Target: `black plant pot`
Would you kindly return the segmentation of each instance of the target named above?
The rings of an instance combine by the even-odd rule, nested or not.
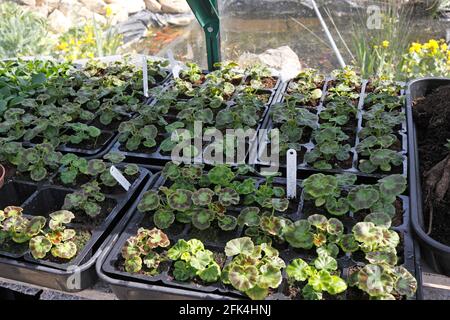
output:
[[[58,264],[43,260],[36,260],[29,254],[28,246],[23,251],[12,254],[0,251],[0,275],[4,278],[67,292],[76,292],[91,287],[97,280],[97,275],[95,269],[95,263],[112,237],[121,231],[125,222],[122,218],[145,185],[153,182],[158,176],[153,174],[160,170],[151,168],[145,169],[141,168],[139,175],[128,192],[107,197],[113,198],[116,204],[114,208],[101,225],[92,232],[92,236],[85,246],[70,263]],[[13,179],[7,182],[0,193],[0,206],[12,205],[25,207],[25,211],[35,215],[45,212],[51,212],[60,207],[66,193],[70,192],[70,189],[52,186],[50,180],[39,183],[27,182]]]
[[[407,95],[407,111],[408,139],[409,149],[411,153],[409,157],[409,175],[410,195],[411,217],[412,226],[421,248],[421,254],[429,266],[433,268],[436,272],[450,276],[450,247],[439,242],[428,236],[424,224],[424,220],[422,194],[418,147],[416,127],[414,121],[412,109],[414,100],[425,96],[441,86],[450,85],[450,79],[446,78],[425,78],[410,82],[408,86]]]
[[[186,299],[202,300],[209,299],[221,300],[238,299],[245,299],[246,296],[230,287],[223,285],[219,282],[208,285],[202,285],[194,282],[186,283],[177,282],[170,275],[169,268],[163,268],[160,274],[153,276],[142,274],[130,274],[118,267],[122,249],[125,242],[129,237],[133,236],[140,227],[153,228],[154,224],[143,221],[150,221],[150,213],[142,213],[137,210],[138,204],[142,198],[144,192],[151,189],[155,190],[166,184],[166,179],[161,176],[152,184],[147,184],[134,204],[121,221],[128,221],[121,233],[114,234],[98,259],[96,265],[96,269],[100,279],[107,283],[119,299],[128,300]],[[393,228],[403,240],[399,250],[399,257],[402,265],[406,268],[416,277],[418,284],[418,289],[416,294],[412,299],[422,300],[422,281],[420,275],[420,265],[416,259],[419,254],[410,232],[409,211],[409,198],[401,195],[400,199],[403,206],[401,223]],[[298,202],[284,215],[294,221],[307,218],[311,213],[307,210],[301,187],[302,180],[298,180]],[[280,257],[287,262],[299,257],[310,262],[315,255],[311,251],[296,249],[282,245],[274,245],[280,252]],[[179,239],[185,239],[198,238],[192,234],[194,229],[187,225],[181,230],[177,228],[164,230],[173,242]],[[346,254],[341,252],[337,259],[339,268],[348,269],[364,261],[358,255]],[[227,241],[220,237],[216,239],[208,238],[200,239],[208,249],[223,251]],[[288,285],[285,272],[283,273],[283,281],[279,288],[269,296],[267,300],[280,299],[287,300],[286,290]],[[352,213],[343,221],[345,229],[350,230],[357,222]],[[234,239],[245,235],[243,227],[238,227],[236,231],[228,232],[226,236]],[[275,178],[274,183],[278,185],[286,185],[286,180],[282,178]],[[238,213],[242,208],[236,207]]]

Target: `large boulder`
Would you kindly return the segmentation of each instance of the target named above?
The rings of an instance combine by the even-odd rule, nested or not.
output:
[[[165,13],[186,13],[190,11],[190,8],[186,0],[159,0],[160,5],[161,3],[162,11]]]
[[[80,9],[83,8],[83,4],[77,1],[69,0],[60,0],[58,7],[58,10],[62,12],[65,15],[69,17],[75,18]]]
[[[72,24],[72,22],[70,18],[66,16],[60,11],[56,8],[48,17],[48,23],[50,30],[54,32],[55,33],[61,33],[65,32],[69,29]]]
[[[77,16],[83,20],[90,21],[92,21],[92,19],[95,19],[96,23],[103,24],[105,24],[107,21],[105,17],[105,16],[102,15],[88,9],[89,8],[83,7],[81,9],[76,12]]]
[[[111,10],[112,14],[111,21],[114,25],[118,23],[126,21],[128,18],[128,11],[124,9],[123,4],[117,3],[113,3],[108,5]]]
[[[45,4],[42,5],[38,6],[37,6],[33,8],[32,9],[34,13],[44,18],[47,18],[49,13],[50,13],[49,7]]]
[[[99,14],[105,14],[105,10],[106,4],[103,0],[79,0],[81,3],[91,11],[95,12]]]
[[[152,11],[150,12],[158,13],[162,11],[162,7],[160,3],[156,0],[145,0],[145,2],[147,10]]]
[[[48,6],[49,10],[49,12],[51,12],[56,9],[58,9],[59,5],[61,1],[62,0],[45,0],[45,4]]]
[[[243,67],[250,66],[256,64],[261,64],[266,66],[277,72],[286,79],[289,79],[294,77],[302,70],[302,66],[299,59],[298,55],[288,46],[284,46],[274,49],[270,49],[260,54],[244,53],[238,60],[239,64]]]
[[[124,2],[124,8],[127,10],[128,14],[131,14],[139,12],[146,9],[146,5],[144,1],[145,0],[127,0],[125,1]]]

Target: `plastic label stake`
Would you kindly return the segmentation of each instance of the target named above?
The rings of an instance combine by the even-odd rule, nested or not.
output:
[[[115,166],[111,166],[110,171],[110,173],[117,182],[127,191],[130,189],[131,185],[130,183],[123,175]]]
[[[147,99],[149,97],[148,90],[148,69],[147,62],[147,58],[144,54],[143,59],[143,89],[144,95]]]
[[[167,52],[167,57],[169,61],[172,74],[175,79],[179,78],[180,70],[181,72],[182,68],[178,62],[174,59],[174,56],[172,50],[169,49]]]
[[[289,149],[286,156],[287,162],[287,170],[286,174],[287,178],[287,195],[289,199],[295,199],[297,196],[296,191],[297,193],[297,151],[293,149]]]

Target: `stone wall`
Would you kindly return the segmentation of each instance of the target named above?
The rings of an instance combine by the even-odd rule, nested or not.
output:
[[[113,24],[119,24],[127,21],[135,15],[144,12],[170,16],[185,15],[191,12],[186,0],[11,0],[47,19],[51,31],[58,34],[67,31],[70,27],[78,24],[83,20],[90,20],[94,17],[97,22],[102,23],[106,22],[106,14],[110,17]],[[188,19],[184,18],[183,23],[190,22],[193,18]],[[173,25],[181,22],[172,18]]]

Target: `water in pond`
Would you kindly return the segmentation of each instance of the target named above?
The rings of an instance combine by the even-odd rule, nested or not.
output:
[[[255,17],[254,15],[230,14],[224,13],[221,18],[222,58],[226,60],[237,60],[244,52],[260,53],[268,49],[287,45],[296,52],[304,66],[318,68],[327,72],[339,66],[336,58],[328,43],[324,32],[318,19],[313,16],[301,16],[290,14],[278,14],[266,17]],[[206,51],[203,32],[197,22],[193,21],[188,27],[169,27],[153,30],[153,34],[136,44],[133,49],[140,53],[162,56],[166,56],[168,49],[172,51],[177,59],[184,61],[194,61],[205,67],[207,66]],[[412,24],[411,41],[426,41],[432,38],[445,38],[449,23],[424,17],[414,19]],[[332,14],[335,24],[346,44],[351,48],[352,36],[351,13],[341,16]],[[346,62],[350,63],[352,59],[338,35],[330,20],[325,18]]]

